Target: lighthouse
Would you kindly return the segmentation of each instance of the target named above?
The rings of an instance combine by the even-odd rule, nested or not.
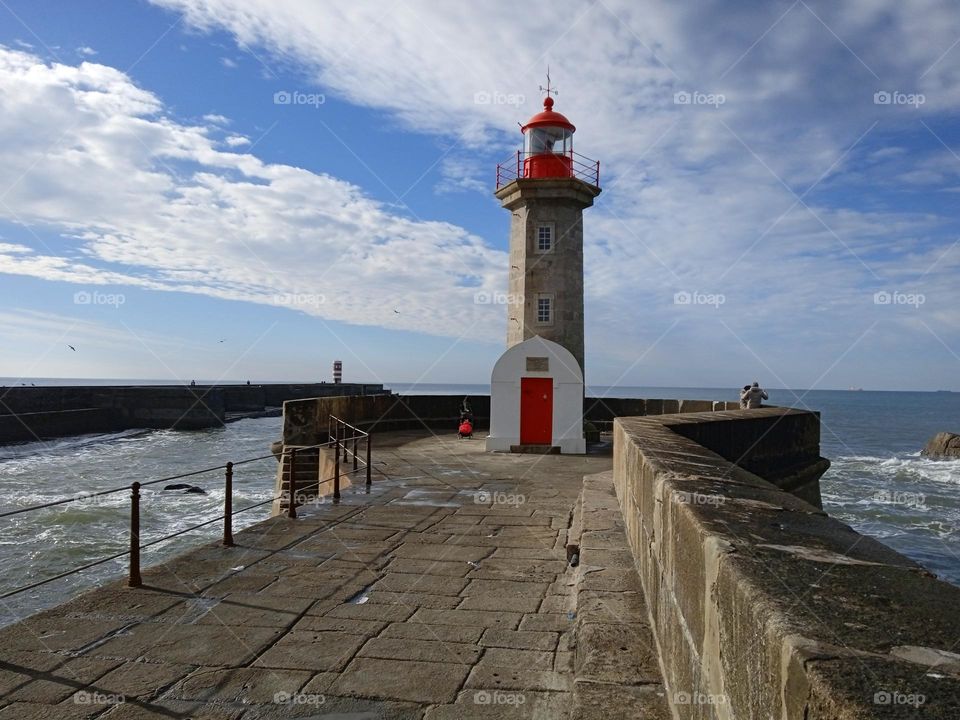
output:
[[[549,78],[542,110],[522,125],[523,149],[517,151],[515,162],[498,166],[496,195],[504,208],[511,212],[509,254],[510,261],[507,330],[507,346],[511,347],[535,335],[556,342],[573,353],[582,372],[584,368],[583,245],[583,210],[591,206],[599,192],[599,163],[575,152],[573,142],[576,127],[563,115],[555,110]]]
[[[576,128],[566,116],[554,110],[556,91],[550,87],[549,73],[542,110],[521,126],[523,146],[510,161],[498,165],[495,195],[510,214],[507,350],[496,363],[491,377],[491,428],[486,448],[500,450],[581,453],[586,450],[582,430],[584,353],[583,210],[591,206],[599,192],[599,162],[574,152],[573,139]]]

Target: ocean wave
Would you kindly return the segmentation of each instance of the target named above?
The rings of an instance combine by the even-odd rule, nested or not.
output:
[[[881,480],[891,482],[916,484],[931,483],[939,486],[960,484],[960,460],[936,460],[915,455],[886,457],[866,456],[842,456],[834,459],[829,473],[847,479],[853,476],[862,476],[867,479]]]
[[[34,457],[48,457],[53,455],[70,453],[90,445],[128,439],[142,436],[154,432],[152,429],[131,429],[110,433],[95,433],[48,440],[36,441],[0,447],[0,461],[24,459]]]

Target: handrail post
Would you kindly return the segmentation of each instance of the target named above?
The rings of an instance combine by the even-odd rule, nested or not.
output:
[[[366,465],[365,469],[366,477],[366,484],[369,488],[371,484],[371,435],[368,431],[366,438]]]
[[[289,495],[288,518],[294,519],[297,517],[296,510],[296,478],[295,474],[296,448],[291,448],[290,457],[288,483]]]
[[[225,469],[224,517],[224,526],[223,545],[229,547],[234,545],[232,530],[232,494],[233,466],[233,462],[227,462]]]
[[[128,583],[128,587],[140,587],[142,583],[140,571],[140,514],[139,510],[140,492],[140,482],[134,482],[131,486],[130,542]]]
[[[342,445],[342,462],[345,464],[347,460],[347,451],[348,453],[347,441],[348,437],[347,432],[347,426],[344,422],[343,426]]]
[[[333,499],[336,501],[340,500],[340,450],[339,446],[340,442],[340,437],[339,422],[335,426],[335,430],[336,444],[334,448],[335,450],[335,461],[334,484]]]
[[[357,434],[354,434],[353,439],[353,471],[355,472],[358,468],[358,442],[359,438]]]

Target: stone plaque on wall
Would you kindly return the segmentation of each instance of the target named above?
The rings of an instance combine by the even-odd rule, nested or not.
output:
[[[529,372],[549,372],[549,357],[526,357],[526,370]]]

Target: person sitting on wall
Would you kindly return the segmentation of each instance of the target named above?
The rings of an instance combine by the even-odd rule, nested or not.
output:
[[[745,394],[741,397],[746,400],[748,410],[762,407],[762,401],[768,399],[768,395],[764,390],[760,388],[758,382],[755,381],[744,393]]]
[[[468,421],[472,426],[474,422],[474,418],[468,396],[464,397],[461,403],[459,414],[461,423]]]
[[[740,393],[739,405],[740,409],[747,409],[747,397],[751,388],[749,384],[743,387]]]

